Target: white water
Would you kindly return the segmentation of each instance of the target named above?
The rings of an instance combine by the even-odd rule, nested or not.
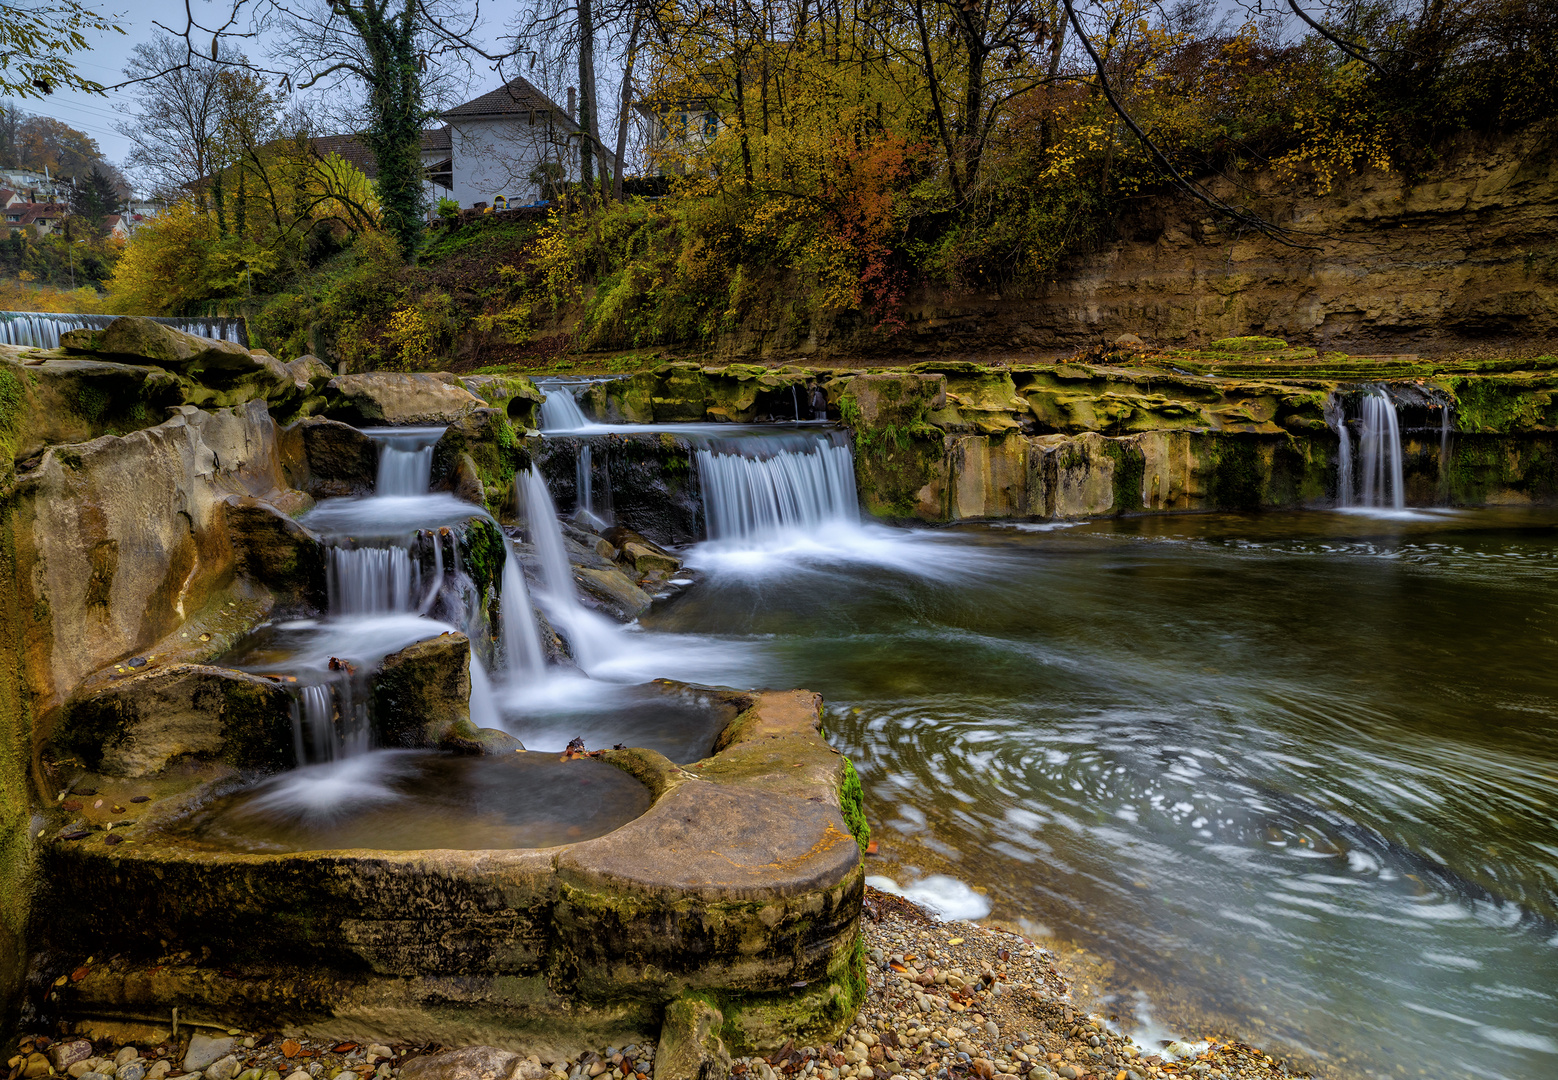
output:
[[[106,327],[116,317],[70,314],[0,311],[0,343],[47,349],[59,348],[62,333],[83,328],[100,329]],[[181,319],[157,318],[155,321],[192,335],[245,344],[246,340],[241,319]]]
[[[1359,504],[1366,507],[1390,508],[1399,511],[1404,509],[1403,457],[1398,419],[1395,405],[1385,390],[1379,387],[1361,401],[1360,462],[1361,466]]]
[[[581,409],[572,391],[567,385],[540,385],[544,395],[541,407],[541,429],[546,432],[566,432],[579,430],[592,426]]]
[[[330,615],[335,616],[354,616],[412,611],[414,591],[419,584],[420,572],[407,546],[358,548],[331,547],[328,552],[327,583]]]
[[[502,640],[507,678],[512,683],[537,680],[545,676],[545,659],[539,632],[517,553],[510,543],[506,548],[506,557],[503,572],[500,611],[502,622]]]
[[[542,607],[569,643],[574,659],[583,670],[593,673],[605,662],[615,659],[624,646],[622,630],[608,619],[584,607],[579,596],[554,502],[538,469],[532,467],[516,490],[523,503],[517,509],[526,522],[540,567],[544,590],[539,597]]]
[[[772,539],[790,533],[814,536],[836,526],[858,530],[860,520],[851,449],[824,435],[771,439],[739,439],[698,450],[696,455],[709,540],[743,543]]]
[[[409,427],[403,428],[364,429],[378,447],[379,457],[375,495],[381,497],[427,496],[429,489],[434,446],[446,429],[442,427]]]
[[[1375,387],[1360,399],[1358,444],[1356,456],[1345,406],[1340,398],[1333,397],[1325,407],[1326,422],[1338,436],[1338,508],[1403,512],[1405,505],[1403,452],[1395,403],[1383,387]],[[1442,439],[1447,444],[1449,411],[1445,409]]]

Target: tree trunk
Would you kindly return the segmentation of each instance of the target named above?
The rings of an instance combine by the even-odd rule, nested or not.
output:
[[[580,184],[586,190],[591,186],[593,169],[591,133],[595,131],[594,112],[595,89],[593,75],[593,56],[594,48],[592,0],[577,0],[579,43],[578,65],[580,89],[577,123],[579,128]]]
[[[623,183],[624,161],[630,116],[632,92],[632,81],[638,36],[641,24],[642,9],[636,9],[631,27],[622,86],[615,152],[616,167],[612,193],[613,199],[619,202],[623,200]]]

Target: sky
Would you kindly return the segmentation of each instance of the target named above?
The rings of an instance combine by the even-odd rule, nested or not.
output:
[[[184,0],[98,0],[89,7],[115,18],[126,33],[98,35],[91,52],[77,54],[73,59],[81,75],[107,86],[122,79],[122,71],[135,45],[152,40],[158,34],[154,21],[180,29],[185,21]],[[28,98],[17,103],[24,112],[53,117],[93,137],[108,160],[121,165],[130,148],[130,141],[115,130],[118,124],[134,121],[134,99],[128,91],[111,91],[105,96],[61,89],[45,98]],[[228,10],[228,3],[215,4],[205,0],[190,0],[197,19],[209,25]],[[499,86],[499,76],[483,67],[477,70],[471,80],[471,96]],[[493,4],[494,17],[486,19],[486,36],[494,40],[502,29],[501,20],[511,6]],[[245,50],[257,55],[261,50],[248,46]]]

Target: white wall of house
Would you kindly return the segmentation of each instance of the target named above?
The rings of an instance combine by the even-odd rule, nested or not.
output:
[[[542,162],[554,162],[563,166],[565,179],[572,178],[578,166],[570,166],[570,158],[576,158],[577,150],[556,124],[549,124],[546,112],[536,112],[533,117],[523,114],[490,118],[449,118],[452,146],[452,197],[465,209],[481,202],[491,206],[500,195],[510,206],[534,203],[541,194],[531,175]]]

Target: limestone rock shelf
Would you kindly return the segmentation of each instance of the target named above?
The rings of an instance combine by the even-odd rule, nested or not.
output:
[[[46,843],[40,858],[49,899],[39,905],[50,968],[37,974],[45,984],[91,955],[115,958],[54,990],[47,1007],[61,1020],[158,1021],[177,1005],[185,1018],[216,1023],[261,1022],[366,1039],[430,1040],[569,1051],[618,1039],[654,1037],[668,1004],[692,995],[712,1004],[723,1016],[721,1032],[732,1050],[777,1046],[787,1038],[830,1038],[855,1014],[864,984],[857,943],[863,878],[860,850],[839,807],[845,765],[819,734],[820,697],[804,690],[727,698],[735,712],[712,756],[681,768],[649,749],[606,750],[599,758],[645,784],[652,803],[640,817],[598,838],[537,850],[343,850],[266,854],[218,850],[180,833],[179,822],[221,783],[192,773],[181,791],[171,778],[151,785],[153,799],[134,812],[134,825]],[[70,813],[56,809],[55,835]]]

